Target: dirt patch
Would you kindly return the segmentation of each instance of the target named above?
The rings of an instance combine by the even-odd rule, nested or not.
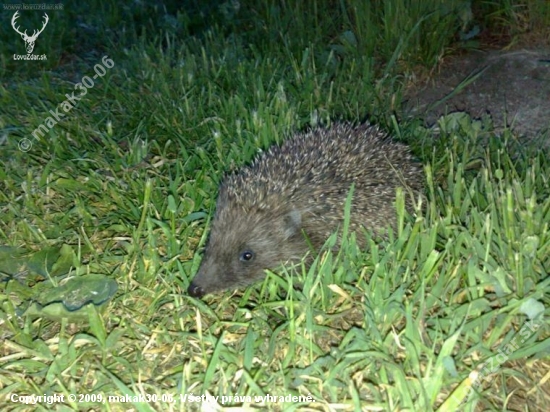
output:
[[[550,46],[536,49],[524,49],[512,51],[478,51],[452,58],[441,66],[438,74],[426,84],[412,88],[406,93],[405,112],[408,116],[422,117],[431,126],[440,116],[450,112],[463,111],[468,113],[473,117],[478,118],[485,114],[490,114],[494,125],[497,129],[507,126],[520,136],[531,138],[546,131],[546,142],[550,143],[549,131],[550,125]]]

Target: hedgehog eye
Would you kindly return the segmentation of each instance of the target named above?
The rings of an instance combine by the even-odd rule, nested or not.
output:
[[[254,254],[253,252],[249,250],[246,250],[242,252],[240,256],[240,260],[243,262],[248,262],[254,259]]]

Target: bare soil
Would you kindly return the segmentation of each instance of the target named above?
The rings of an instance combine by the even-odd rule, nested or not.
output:
[[[550,46],[545,44],[543,47],[525,48],[509,51],[498,50],[478,51],[450,58],[441,65],[437,74],[424,84],[410,88],[406,94],[405,113],[409,116],[421,117],[431,126],[439,117],[447,113],[458,112],[468,112],[472,117],[479,118],[484,114],[490,114],[496,129],[510,127],[518,136],[529,138],[545,133],[545,141],[550,144]]]

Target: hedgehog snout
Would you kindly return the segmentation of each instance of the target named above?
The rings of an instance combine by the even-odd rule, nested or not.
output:
[[[192,282],[189,287],[188,290],[188,294],[192,297],[198,298],[202,298],[205,294],[205,292],[203,288],[197,285],[196,285]]]

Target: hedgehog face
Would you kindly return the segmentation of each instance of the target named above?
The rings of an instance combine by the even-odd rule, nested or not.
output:
[[[229,200],[220,196],[216,213],[201,265],[188,290],[190,296],[199,297],[220,290],[248,285],[263,278],[265,269],[275,269],[286,262],[301,258],[307,250],[307,245],[302,235],[300,213],[294,210],[265,210],[257,208],[244,208]]]

